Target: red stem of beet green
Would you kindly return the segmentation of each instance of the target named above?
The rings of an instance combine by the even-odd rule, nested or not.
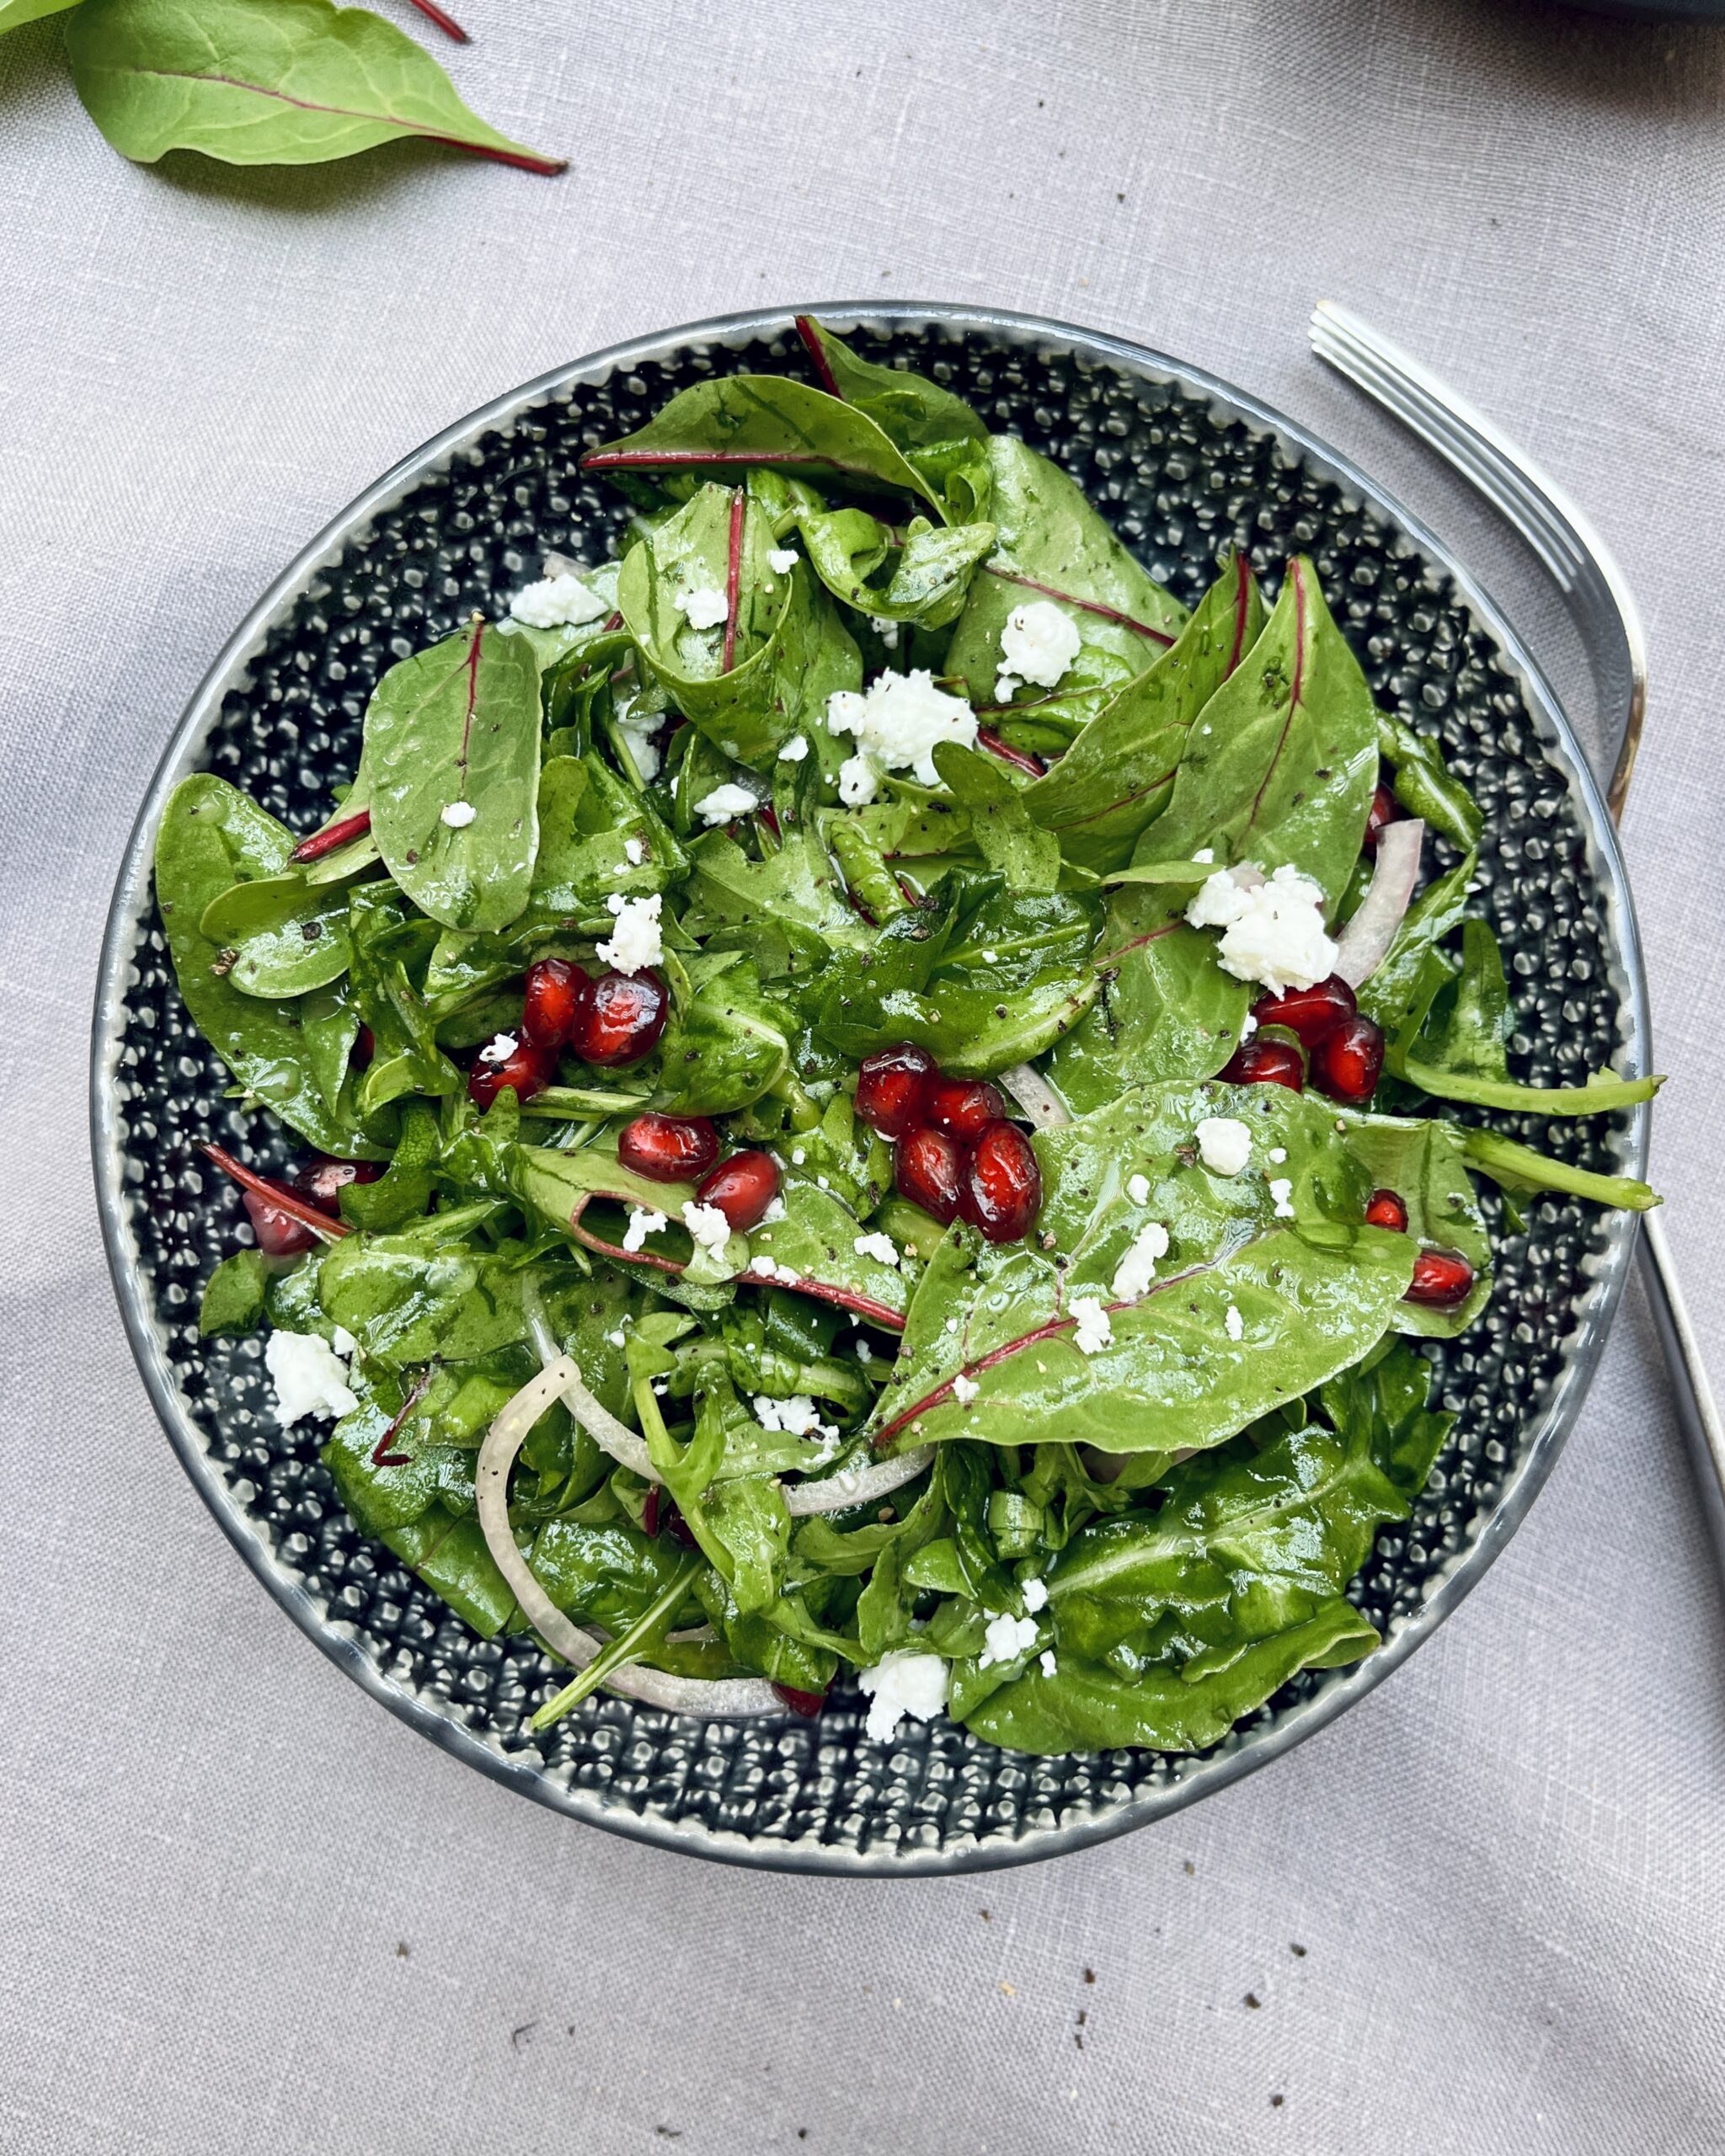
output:
[[[329,825],[301,842],[289,855],[290,863],[306,864],[319,859],[359,838],[369,830],[371,819],[369,809],[362,810],[348,818]]]
[[[470,42],[468,35],[463,28],[432,0],[412,0],[412,4],[438,28],[454,41],[462,43]]]
[[[984,563],[985,570],[997,579],[1029,590],[1087,612],[1114,622],[1138,634],[1166,646],[1172,646],[1175,637],[1114,608],[1024,576],[997,568],[992,563]]]
[[[425,1369],[408,1394],[398,1412],[377,1442],[370,1456],[371,1465],[383,1467],[411,1464],[412,1456],[393,1451],[393,1443],[429,1388],[439,1366],[434,1362]]]
[[[205,1142],[199,1149],[220,1169],[242,1187],[259,1196],[291,1218],[328,1240],[339,1240],[350,1232],[347,1225],[309,1204],[285,1185],[256,1174],[218,1145]]]
[[[841,394],[825,355],[817,328],[812,318],[805,314],[798,314],[795,318],[795,326],[825,391],[836,398],[841,399]]]
[[[516,152],[441,136],[430,136],[425,139],[441,142],[469,153],[544,176],[555,176],[567,169],[568,160],[542,157],[530,152]]]
[[[732,670],[740,596],[740,562],[745,504],[745,490],[740,488],[734,494],[731,505],[729,533],[726,591],[726,608],[721,670],[726,674]]]
[[[1045,766],[1033,755],[1013,748],[998,735],[986,728],[979,728],[976,738],[977,744],[997,758],[1035,777],[1044,776]]]

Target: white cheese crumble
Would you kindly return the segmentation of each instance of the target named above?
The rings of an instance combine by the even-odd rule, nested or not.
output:
[[[754,1275],[763,1279],[777,1279],[784,1284],[794,1285],[800,1278],[794,1270],[782,1265],[769,1254],[761,1253],[751,1257],[749,1269]]]
[[[638,837],[628,837],[623,843],[626,860],[630,867],[639,867],[644,861],[645,850],[644,842]]]
[[[1008,1613],[991,1617],[985,1628],[984,1648],[977,1661],[980,1669],[1014,1661],[1035,1644],[1039,1628],[1033,1618],[1017,1618]]]
[[[1027,1611],[1033,1614],[1046,1606],[1049,1599],[1049,1593],[1045,1582],[1039,1577],[1032,1577],[1021,1582],[1021,1591]]]
[[[1055,687],[1078,655],[1081,640],[1076,626],[1058,605],[1044,599],[1013,608],[1001,633],[1002,665],[1039,686]]]
[[[959,1405],[968,1406],[977,1398],[980,1389],[977,1382],[962,1372],[954,1376],[952,1381],[953,1396]]]
[[[877,1230],[858,1235],[853,1239],[853,1248],[857,1255],[874,1257],[884,1266],[897,1267],[901,1254],[897,1246],[885,1233]]]
[[[718,627],[725,621],[729,610],[729,603],[724,591],[714,587],[707,587],[682,592],[675,602],[692,628],[702,630]]]
[[[529,627],[542,630],[582,624],[604,616],[611,610],[575,573],[564,569],[527,585],[511,600],[510,611],[514,619]]]
[[[859,755],[846,759],[841,765],[837,777],[837,787],[841,803],[854,808],[867,806],[875,799],[879,788],[879,773],[869,757]]]
[[[1225,1329],[1230,1340],[1237,1342],[1243,1338],[1244,1327],[1243,1320],[1236,1306],[1230,1303],[1225,1314]]]
[[[277,1421],[285,1429],[307,1416],[332,1421],[348,1415],[359,1403],[347,1383],[348,1368],[322,1336],[278,1331],[270,1333],[264,1349],[264,1361],[275,1390]]]
[[[807,1156],[806,1150],[802,1145],[793,1148],[790,1156],[793,1166],[800,1166],[805,1163]]]
[[[1291,1178],[1278,1177],[1269,1180],[1268,1189],[1274,1203],[1274,1218],[1295,1218],[1295,1210],[1290,1201],[1292,1189]]]
[[[1215,849],[1211,847],[1205,847],[1194,851],[1191,857],[1195,862],[1208,865],[1215,862]]]
[[[869,616],[870,627],[880,638],[887,650],[896,650],[899,643],[900,624],[890,618]]]
[[[1073,1342],[1081,1353],[1091,1356],[1111,1344],[1113,1336],[1110,1318],[1098,1297],[1079,1297],[1075,1298],[1071,1309],[1077,1322]]]
[[[505,1032],[498,1034],[479,1051],[478,1061],[495,1065],[504,1063],[516,1052],[519,1043],[517,1035]]]
[[[1242,1043],[1248,1039],[1258,1030],[1259,1020],[1249,1011],[1242,1020],[1240,1033],[1240,1039]]]
[[[357,1351],[358,1342],[353,1335],[338,1324],[332,1328],[331,1344],[336,1354],[343,1358],[350,1358]]]
[[[723,1249],[732,1232],[729,1222],[724,1212],[715,1206],[686,1200],[681,1209],[681,1219],[697,1246],[716,1252]]]
[[[1161,1223],[1151,1222],[1140,1230],[1118,1264],[1111,1284],[1111,1294],[1118,1301],[1135,1302],[1142,1298],[1155,1276],[1156,1262],[1167,1254],[1171,1243],[1168,1230]]]
[[[667,1215],[654,1210],[631,1206],[622,1246],[626,1251],[635,1252],[642,1250],[648,1237],[657,1235],[669,1225]]]
[[[756,797],[748,789],[732,782],[718,786],[695,804],[696,812],[708,826],[714,826],[729,822],[740,816],[754,813],[759,805]]]
[[[809,752],[809,744],[805,734],[798,734],[782,744],[778,750],[778,760],[794,763],[804,760]]]
[[[475,821],[477,812],[473,804],[466,801],[455,801],[446,804],[441,812],[441,820],[445,825],[452,829],[464,828]]]
[[[787,1209],[782,1196],[775,1196],[770,1202],[766,1212],[761,1215],[761,1225],[772,1225],[782,1221],[787,1217]]]
[[[766,558],[769,568],[777,574],[789,574],[794,568],[799,558],[794,547],[769,549]]]
[[[650,784],[661,769],[662,756],[654,738],[662,723],[662,714],[645,714],[637,719],[624,712],[617,715],[617,724],[624,743],[644,783]]]
[[[1284,1163],[1288,1156],[1286,1147],[1278,1146],[1269,1150],[1267,1156],[1271,1164],[1279,1165]]]
[[[610,1344],[619,1348],[625,1348],[626,1339],[623,1332],[619,1329],[607,1333],[606,1338]]]
[[[1141,1173],[1135,1173],[1128,1178],[1127,1194],[1133,1203],[1141,1205],[1148,1202],[1151,1193],[1151,1186],[1147,1177]]]
[[[943,1711],[948,1703],[948,1665],[940,1656],[902,1649],[887,1654],[877,1666],[858,1671],[859,1688],[871,1697],[865,1727],[871,1741],[885,1742],[891,1738],[905,1716],[924,1721]]]
[[[1309,988],[1334,971],[1338,949],[1324,928],[1324,894],[1319,884],[1286,863],[1263,882],[1247,889],[1226,869],[1211,874],[1188,905],[1185,917],[1191,926],[1223,930],[1217,956],[1223,969],[1238,979],[1258,982],[1278,993],[1292,987]]]
[[[1200,1158],[1206,1169],[1226,1177],[1235,1177],[1247,1166],[1252,1149],[1252,1134],[1247,1123],[1234,1118],[1211,1117],[1201,1119],[1195,1127],[1195,1135]]]
[[[1044,1677],[1052,1678],[1056,1674],[1056,1659],[1054,1649],[1043,1650],[1039,1657],[1039,1667]]]
[[[919,783],[931,787],[940,782],[932,756],[934,747],[947,740],[973,746],[978,723],[967,702],[937,689],[928,670],[916,670],[909,674],[882,673],[866,691],[836,691],[828,697],[826,712],[828,728],[835,734],[852,734],[860,751],[868,751],[886,770],[910,768]]]
[[[1001,704],[1010,703],[1023,684],[1021,679],[1007,671],[1001,671],[997,675],[995,685],[995,696],[996,702]]]
[[[763,1395],[753,1396],[752,1405],[756,1420],[766,1430],[800,1437],[815,1433],[830,1437],[836,1434],[836,1426],[824,1422],[812,1398],[804,1395],[779,1399]]]
[[[596,943],[596,954],[602,963],[629,976],[662,962],[663,954],[660,921],[662,894],[654,894],[647,897],[624,898],[612,894],[606,902],[616,921],[611,938]]]

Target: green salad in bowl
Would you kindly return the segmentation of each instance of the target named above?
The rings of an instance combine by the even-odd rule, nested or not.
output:
[[[1559,1089],[1511,1078],[1505,971],[1490,926],[1468,912],[1481,816],[1430,739],[1380,711],[1305,559],[1289,561],[1270,604],[1236,553],[1190,614],[1149,577],[1069,476],[932,379],[868,363],[807,318],[798,325],[821,387],[772,375],[704,379],[583,462],[633,505],[621,556],[595,565],[559,557],[444,641],[399,658],[370,697],[357,769],[330,773],[328,820],[301,837],[212,772],[182,782],[158,833],[156,891],[184,1005],[248,1104],[280,1119],[310,1151],[290,1177],[210,1145],[250,1218],[204,1291],[206,1333],[261,1331],[280,1422],[328,1428],[323,1456],[347,1509],[481,1635],[530,1631],[559,1660],[533,1721],[543,1727],[601,1687],[696,1716],[807,1716],[854,1679],[874,1739],[940,1714],[1025,1752],[1207,1748],[1299,1673],[1358,1660],[1378,1639],[1347,1593],[1385,1524],[1407,1517],[1447,1434],[1419,1342],[1463,1331],[1492,1294],[1492,1240],[1475,1186],[1643,1208],[1645,1185],[1580,1169],[1465,1120],[1469,1107],[1569,1117],[1623,1109],[1658,1086],[1605,1070]]]

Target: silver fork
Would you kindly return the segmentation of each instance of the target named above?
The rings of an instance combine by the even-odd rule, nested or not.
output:
[[[1313,350],[1399,419],[1455,469],[1518,531],[1558,585],[1588,654],[1602,714],[1623,713],[1618,750],[1605,797],[1614,820],[1621,822],[1644,723],[1647,680],[1645,643],[1638,611],[1618,565],[1587,519],[1557,485],[1485,418],[1423,366],[1349,312],[1326,300],[1315,307],[1309,328]],[[1670,1372],[1679,1420],[1695,1468],[1703,1508],[1721,1567],[1725,1570],[1725,1433],[1658,1212],[1642,1214],[1638,1249],[1642,1282]]]

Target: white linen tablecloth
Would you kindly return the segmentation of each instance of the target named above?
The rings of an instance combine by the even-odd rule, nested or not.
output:
[[[99,1253],[84,1138],[84,1044],[99,931],[124,836],[175,715],[237,617],[306,537],[398,456],[491,394],[599,344],[740,305],[892,296],[991,302],[1123,331],[1235,379],[1362,458],[1474,563],[1567,683],[1573,659],[1533,566],[1445,476],[1305,352],[1306,310],[1328,293],[1426,355],[1576,489],[1618,551],[1649,617],[1656,687],[1626,846],[1652,969],[1662,1102],[1654,1164],[1702,1331],[1720,1337],[1722,909],[1721,362],[1725,33],[1631,26],[1503,0],[966,0],[844,8],[830,0],[465,0],[474,45],[439,52],[488,118],[574,163],[556,182],[415,148],[297,173],[123,163],[83,120],[47,23],[0,40],[0,868],[5,1503],[0,1509],[0,2147],[38,2152],[634,2152],[1258,2151],[1431,2156],[1718,2150],[1725,2143],[1725,1626],[1637,1289],[1568,1450],[1521,1535],[1454,1621],[1361,1708],[1285,1761],[1162,1826],[1066,1861],[979,1881],[850,1883],[722,1870],[573,1827],[457,1766],[365,1700],[267,1603],[179,1475],[131,1368]]]

